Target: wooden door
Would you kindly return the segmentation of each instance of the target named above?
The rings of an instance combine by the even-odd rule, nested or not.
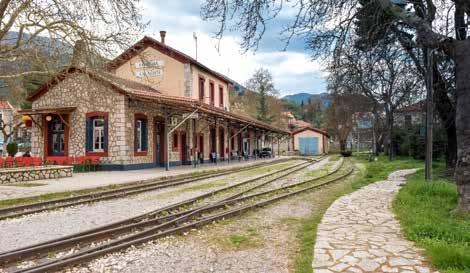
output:
[[[181,135],[181,148],[180,155],[181,161],[183,165],[186,164],[187,160],[187,148],[186,137],[186,133],[183,132]]]
[[[154,129],[155,133],[154,138],[154,144],[155,150],[154,148],[155,156],[154,154],[155,162],[156,166],[163,166],[165,158],[164,157],[165,153],[164,136],[164,128],[165,124],[163,121],[156,119]]]

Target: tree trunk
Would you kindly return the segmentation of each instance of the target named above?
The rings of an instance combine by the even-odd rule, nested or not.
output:
[[[468,77],[470,74],[470,54],[468,53],[470,50],[470,40],[465,40],[463,41],[456,41],[455,59],[456,67],[456,78],[457,94],[456,117],[457,139],[457,163],[455,175],[455,179],[457,184],[459,195],[459,209],[466,212],[470,212],[470,81]]]
[[[345,152],[347,147],[345,146],[347,145],[346,140],[341,140],[339,141],[340,145],[340,150],[341,152]]]
[[[447,168],[455,168],[457,157],[457,141],[455,119],[455,107],[452,102],[448,95],[448,91],[446,87],[447,86],[446,82],[438,69],[437,65],[434,65],[434,95],[435,107],[438,113],[439,117],[446,132],[447,143],[446,160],[446,164]]]
[[[390,162],[392,159],[393,161],[393,149],[394,151],[393,144],[393,127],[394,119],[393,114],[390,110],[390,112],[387,112],[387,125],[388,131],[387,136],[388,140],[388,146],[387,148]]]

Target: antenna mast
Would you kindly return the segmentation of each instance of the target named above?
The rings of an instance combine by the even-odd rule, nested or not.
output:
[[[195,59],[198,60],[198,45],[197,41],[198,37],[197,38],[196,32],[193,32],[193,37],[195,41],[196,57]]]

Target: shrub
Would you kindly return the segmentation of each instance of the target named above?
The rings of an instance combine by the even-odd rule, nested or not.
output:
[[[12,157],[14,157],[18,151],[18,147],[17,143],[13,142],[9,143],[8,143],[6,148],[7,150],[8,155]]]

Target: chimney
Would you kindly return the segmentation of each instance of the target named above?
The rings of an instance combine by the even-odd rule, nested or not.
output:
[[[165,41],[166,31],[160,31],[160,36],[162,45],[163,44],[165,44]]]
[[[71,61],[71,66],[79,68],[82,68],[86,66],[87,62],[87,46],[85,41],[83,40],[77,40],[75,44],[73,50],[73,55]]]

